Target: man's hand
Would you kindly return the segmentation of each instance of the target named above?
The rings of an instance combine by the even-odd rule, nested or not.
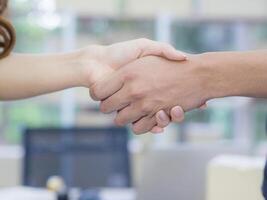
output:
[[[163,110],[167,113],[170,113],[171,109],[173,114],[177,113],[182,120],[181,112],[182,113],[180,108],[172,108],[180,104],[184,111],[188,111],[199,107],[204,104],[208,98],[205,94],[204,86],[206,77],[202,76],[202,68],[199,68],[200,61],[197,56],[191,56],[188,60],[181,62],[176,62],[153,56],[149,56],[138,60],[112,74],[109,78],[95,84],[91,90],[92,96],[99,100],[104,100],[100,106],[102,112],[107,113],[119,110],[115,122],[119,125],[124,125],[129,123],[133,123],[133,131],[138,134],[147,132],[153,128],[156,124],[155,114],[158,118],[160,114],[159,110]]]
[[[86,74],[86,83],[89,88],[96,82],[109,76],[113,72],[126,65],[142,57],[153,55],[163,57],[170,60],[182,61],[186,60],[185,54],[176,50],[171,46],[167,44],[153,41],[146,39],[138,39],[136,40],[119,43],[108,46],[93,46],[83,49],[82,60],[85,61],[86,71],[84,74]],[[162,132],[164,127],[166,127],[170,122],[170,118],[164,111],[160,111],[155,119],[156,119],[158,123],[151,131],[155,133]],[[180,118],[183,118],[183,111],[181,114]],[[179,106],[178,109],[182,110]]]
[[[149,132],[156,133],[161,133],[165,130],[161,127],[165,127],[168,126],[170,122],[181,123],[184,119],[184,115],[185,115],[183,110],[180,106],[176,106],[172,108],[170,112],[170,116],[168,115],[162,110],[158,112],[157,111],[156,118],[157,126],[156,126]]]

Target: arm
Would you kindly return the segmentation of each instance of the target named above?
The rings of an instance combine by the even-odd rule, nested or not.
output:
[[[83,75],[82,63],[78,60],[80,55],[78,51],[71,53],[66,54],[48,55],[34,55],[12,54],[6,58],[0,61],[0,100],[11,100],[25,98],[61,90],[72,87],[80,86],[84,86],[89,83],[86,83],[85,75]]]
[[[123,125],[127,123],[133,123],[133,130],[137,133],[145,133],[156,123],[153,117],[159,110],[164,110],[168,113],[174,105],[180,105],[185,111],[189,111],[202,105],[210,99],[231,96],[267,97],[267,51],[255,51],[253,52],[228,52],[208,53],[197,55],[189,55],[188,60],[180,63],[153,57],[144,58],[135,62],[120,70],[107,80],[110,84],[104,89],[105,81],[94,86],[93,91],[94,95],[99,99],[105,99],[101,104],[101,108],[103,112],[110,112],[116,110],[120,110],[116,118],[117,125]],[[129,106],[122,109],[122,105],[127,102]],[[114,95],[110,96],[116,91]]]
[[[211,78],[206,81],[205,85],[207,93],[206,95],[208,99],[218,98],[222,97],[233,96],[256,97],[267,98],[267,51],[262,51],[240,52],[228,52],[206,53],[199,56],[200,61],[201,60],[203,65],[198,68],[203,68],[199,73],[204,76],[206,75]]]
[[[146,39],[138,39],[135,40],[119,43],[108,46],[92,46],[70,53],[65,54],[43,55],[34,55],[12,54],[8,57],[0,61],[0,100],[12,100],[25,98],[48,93],[72,87],[82,86],[89,87],[95,82],[110,74],[114,71],[142,57],[153,55],[164,57],[171,60],[181,61],[186,59],[184,54],[175,50],[174,48],[167,44],[157,42]],[[153,130],[155,132],[161,132],[168,124],[170,120],[168,115],[162,111],[160,117],[163,114],[165,121],[158,123]]]
[[[265,51],[239,52],[223,52],[205,53],[200,55],[201,59],[205,64],[204,65],[211,69],[210,73],[214,73],[214,79],[211,79],[208,84],[210,89],[205,90],[210,93],[206,95],[211,99],[214,97],[217,98],[227,96],[236,96],[261,97],[267,98],[266,91],[266,79],[267,61],[266,59],[267,53],[266,49]],[[170,112],[171,117],[171,121],[178,123],[184,120],[184,115],[183,110],[179,107],[173,107]],[[158,124],[168,120],[162,120],[159,116],[159,111],[156,116]],[[205,109],[206,105],[205,105],[200,108]],[[221,80],[220,82],[215,80]]]
[[[227,96],[238,96],[258,97],[262,97],[266,98],[266,87],[263,86],[266,85],[266,71],[267,65],[266,61],[267,51],[242,52],[226,52],[206,53],[201,55],[202,59],[210,69],[220,69],[214,75],[215,79],[220,80],[220,83],[213,80],[208,83],[210,89],[207,95],[210,99],[215,98]],[[184,114],[182,109],[178,105],[170,110],[171,121],[178,123],[184,120]],[[163,120],[159,118],[159,111],[156,116],[157,118],[157,123],[164,123]],[[205,105],[200,108],[204,109],[208,106]],[[225,88],[224,91],[220,89]],[[242,70],[245,68],[247,70]],[[251,71],[252,73],[248,72]]]
[[[0,100],[9,100],[20,99],[39,95],[79,86],[89,87],[96,81],[111,73],[115,70],[141,57],[149,55],[154,55],[163,56],[169,59],[178,60],[184,60],[185,56],[170,46],[165,44],[152,41],[145,39],[139,39],[131,41],[119,43],[108,46],[100,46],[94,45],[80,50],[65,54],[43,55],[38,55],[12,54],[6,58],[0,61]]]

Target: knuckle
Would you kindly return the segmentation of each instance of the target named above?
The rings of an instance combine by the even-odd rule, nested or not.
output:
[[[108,114],[108,108],[105,102],[101,102],[100,106],[100,110],[101,112],[106,114],[107,112]]]
[[[158,43],[160,44],[162,48],[167,49],[172,48],[172,46],[170,44],[163,42]]]
[[[169,120],[167,121],[163,121],[160,119],[156,119],[157,123],[157,126],[161,128],[164,128],[168,126],[170,122]]]
[[[145,38],[141,38],[137,40],[141,43],[145,43],[149,42],[149,39]]]
[[[147,113],[151,112],[152,108],[151,110],[151,106],[149,102],[142,102],[140,107],[141,111],[143,114],[147,114]]]
[[[163,43],[162,45],[162,49],[163,53],[170,52],[175,49],[174,48],[174,47],[169,44]]]
[[[131,92],[130,94],[130,98],[134,100],[141,99],[143,95],[143,94],[137,91],[138,92]]]
[[[93,99],[94,100],[100,100],[100,96],[99,96],[97,87],[95,86],[93,86],[90,90],[90,95]]]
[[[136,79],[137,75],[137,74],[133,72],[125,71],[123,75],[124,81],[131,81],[135,79]]]
[[[96,95],[96,92],[94,87],[92,87],[89,91],[90,95],[93,100],[97,100],[96,97],[97,99]]]
[[[132,130],[135,135],[139,135],[143,133],[142,132],[138,126],[134,125],[133,124]]]
[[[173,47],[169,44],[165,43],[161,44],[163,45],[163,48],[168,49],[172,49]]]
[[[136,87],[131,86],[129,89],[129,95],[131,99],[139,99],[143,97],[144,95],[142,91],[135,88]]]
[[[118,126],[124,126],[124,123],[122,119],[117,117],[116,117],[114,121],[114,123]]]

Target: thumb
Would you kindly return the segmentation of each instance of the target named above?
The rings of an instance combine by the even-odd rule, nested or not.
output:
[[[152,56],[150,55],[156,56],[160,56],[170,60],[183,61],[187,59],[187,58],[186,54],[182,52],[177,50],[172,46],[166,43],[164,43],[153,41],[148,41],[150,42],[144,43],[141,46],[142,52],[140,56],[138,57]]]
[[[95,83],[90,89],[90,95],[92,98],[92,99],[97,101],[99,100],[103,100],[107,98],[121,89],[123,85],[123,80],[121,76],[120,77],[120,72],[119,70],[115,72],[114,72],[105,78]]]

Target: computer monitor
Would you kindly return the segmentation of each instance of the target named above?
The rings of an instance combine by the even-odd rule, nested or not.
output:
[[[52,128],[26,129],[24,133],[24,146],[25,150],[24,167],[24,185],[36,187],[45,187],[48,178],[55,175],[63,178],[68,187],[90,188],[101,187],[131,187],[131,182],[129,156],[127,145],[128,137],[127,128],[121,128],[109,127],[107,128]]]

